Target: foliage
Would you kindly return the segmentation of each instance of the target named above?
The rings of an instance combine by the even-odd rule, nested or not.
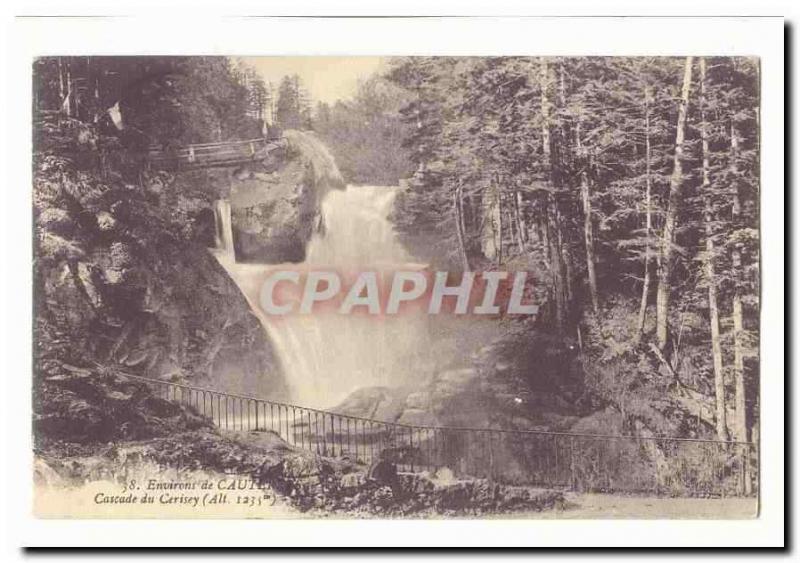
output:
[[[408,102],[399,110],[406,127],[404,143],[416,168],[397,204],[396,225],[406,240],[422,240],[451,262],[472,269],[523,264],[548,291],[538,328],[564,335],[582,331],[584,376],[594,398],[624,414],[627,425],[643,421],[652,429],[702,435],[709,431],[708,420],[689,425],[685,420],[686,402],[679,408],[668,398],[680,392],[708,397],[714,393],[711,359],[708,285],[716,287],[722,328],[723,362],[729,372],[736,355],[744,351],[748,400],[757,395],[757,364],[754,345],[758,332],[758,61],[742,58],[709,58],[702,100],[697,58],[692,67],[681,176],[670,199],[684,59],[643,57],[487,58],[407,57],[393,59],[387,78],[407,91]],[[662,234],[668,210],[677,216],[672,269],[669,279],[669,345],[655,354],[652,344],[655,283],[641,296],[645,268],[655,275],[665,247]],[[710,188],[703,188],[702,126],[709,131]],[[733,344],[734,295],[743,304],[744,329],[738,344]],[[707,225],[714,245],[713,257],[706,252]],[[635,319],[643,297],[642,329]],[[714,279],[709,279],[706,264],[713,259]],[[728,385],[726,401],[733,403],[733,387]],[[596,286],[592,288],[590,271],[596,271]]]
[[[400,110],[407,101],[406,93],[400,88],[378,75],[374,75],[359,84],[357,92],[351,100],[339,101],[332,105],[323,102],[317,103],[312,127],[327,144],[335,157],[339,168],[347,181],[357,184],[388,185],[397,185],[400,179],[408,176],[413,170],[408,149],[404,145],[407,129],[402,122]]]
[[[265,101],[262,96],[263,82],[245,80],[253,75],[237,69],[225,57],[42,57],[34,61],[34,109],[40,112],[58,112],[86,123],[97,123],[108,133],[117,131],[108,110],[117,107],[125,128],[116,133],[129,145],[142,149],[153,143],[175,145],[257,137],[261,131],[263,114],[254,105]]]
[[[311,114],[309,97],[304,88],[297,74],[290,76],[285,76],[279,85],[276,104],[275,120],[278,126],[283,129],[308,129],[310,125]]]

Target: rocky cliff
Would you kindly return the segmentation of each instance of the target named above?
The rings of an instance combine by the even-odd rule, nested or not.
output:
[[[236,285],[208,251],[214,239],[213,201],[225,195],[226,187],[204,172],[176,174],[148,171],[138,163],[111,162],[111,155],[120,155],[112,139],[101,138],[91,128],[77,122],[43,124],[34,158],[34,280],[35,393],[47,378],[68,379],[85,372],[120,371],[156,378],[189,381],[230,391],[284,396],[285,386],[278,361],[262,327]],[[102,404],[103,386],[93,386],[90,379],[75,390],[40,394],[36,416],[48,420],[47,428],[55,428],[87,410]]]
[[[230,194],[236,257],[239,262],[273,263],[302,262],[305,258],[306,244],[316,229],[324,228],[319,215],[320,204],[325,194],[331,190],[344,188],[345,184],[331,155],[323,144],[311,132],[287,131],[285,135],[289,142],[287,150],[257,168],[238,170],[231,178]]]

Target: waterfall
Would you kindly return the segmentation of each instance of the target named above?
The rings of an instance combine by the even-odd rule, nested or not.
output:
[[[381,386],[394,387],[408,384],[413,378],[413,369],[426,349],[426,319],[419,317],[379,317],[359,315],[339,315],[334,313],[317,315],[294,315],[266,325],[279,350],[291,379],[290,385],[304,401],[320,407],[333,406],[361,387]],[[409,257],[398,241],[388,217],[398,188],[348,186],[345,191],[330,191],[322,203],[323,232],[315,234],[309,244],[305,266],[310,269],[334,269],[341,272],[388,269],[410,262]]]
[[[214,208],[216,229],[215,235],[216,249],[221,252],[228,255],[233,256],[234,254],[233,236],[231,214],[231,206],[229,201],[225,199],[215,200]]]
[[[295,314],[274,318],[265,314],[258,305],[260,286],[267,273],[276,270],[332,270],[351,273],[364,270],[379,271],[403,268],[411,259],[397,239],[388,217],[399,187],[347,186],[345,190],[333,190],[325,194],[321,207],[323,229],[313,235],[307,246],[307,257],[304,265],[237,264],[233,255],[224,251],[232,246],[223,235],[217,257],[242,290],[267,331],[281,361],[294,401],[299,404],[321,408],[334,406],[358,388],[377,386],[398,387],[422,380],[430,352],[427,317],[423,315],[378,316],[325,313],[307,315]],[[220,203],[220,225],[224,234],[230,226],[230,208]]]

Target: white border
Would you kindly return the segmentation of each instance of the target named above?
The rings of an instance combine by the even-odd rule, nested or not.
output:
[[[2,411],[8,437],[2,452],[0,484],[7,491],[1,509],[8,521],[11,545],[167,546],[269,545],[326,546],[478,546],[689,545],[778,545],[783,543],[783,379],[784,375],[783,344],[783,23],[781,19],[705,19],[555,18],[399,19],[337,19],[191,18],[184,13],[178,18],[18,19],[8,28],[8,72],[3,74],[3,112],[7,113],[6,181],[3,201],[3,314]],[[507,54],[552,55],[602,54],[607,55],[754,55],[762,57],[763,99],[762,189],[763,283],[762,325],[762,517],[752,521],[339,521],[54,521],[33,519],[30,514],[31,488],[30,455],[30,231],[30,64],[32,57],[47,54],[397,55],[402,54],[496,55]]]

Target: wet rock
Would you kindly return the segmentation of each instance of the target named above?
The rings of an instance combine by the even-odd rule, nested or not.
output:
[[[396,420],[402,411],[407,392],[402,389],[393,389],[386,387],[364,387],[353,392],[343,401],[332,409],[335,413],[358,417],[391,422]]]
[[[473,368],[462,368],[464,369],[449,370],[438,374],[436,379],[438,385],[446,384],[461,387],[466,387],[473,383],[478,377],[478,372]]]
[[[345,185],[333,159],[324,146],[310,133],[287,131],[286,136],[290,145],[279,167],[270,174],[250,174],[232,178],[233,186],[231,197],[234,243],[237,260],[243,262],[276,263],[301,262],[305,259],[306,244],[319,226],[320,205],[325,194],[332,189],[343,189]]]
[[[395,500],[394,494],[392,488],[388,486],[382,486],[375,491],[373,495],[373,501],[377,507],[382,508],[386,508],[390,506]]]
[[[451,469],[447,467],[442,467],[437,469],[431,477],[431,481],[438,486],[445,486],[450,485],[456,482],[455,475]]]
[[[35,322],[37,349],[69,363],[90,362],[150,377],[192,378],[196,384],[217,388],[221,375],[229,381],[228,391],[244,394],[267,391],[280,398],[287,390],[277,359],[261,325],[237,286],[207,249],[206,225],[197,218],[210,213],[210,194],[229,189],[229,183],[204,172],[161,173],[137,171],[136,185],[113,170],[81,169],[76,160],[36,154],[34,199],[36,244],[35,301],[37,306]],[[158,188],[145,192],[139,184]]]
[[[367,479],[365,473],[355,472],[353,473],[347,473],[341,476],[339,487],[340,486],[344,493],[353,492],[360,487],[364,486]]]
[[[75,223],[67,211],[63,209],[55,207],[49,207],[40,211],[36,221],[52,232],[57,232],[67,236],[73,233],[76,227]]]
[[[368,474],[369,479],[381,485],[394,485],[397,480],[398,474],[396,465],[390,461],[385,459],[379,459],[370,466]]]
[[[61,236],[54,233],[45,231],[38,234],[39,254],[42,256],[47,256],[56,259],[73,260],[81,258],[85,256],[85,252],[78,243]]]
[[[93,275],[93,266],[84,262],[79,262],[77,268],[78,276],[85,291],[92,303],[93,307],[100,307],[102,304],[102,299],[101,294],[95,283],[95,279]]]
[[[100,231],[111,231],[116,227],[117,223],[116,219],[114,218],[112,214],[105,211],[100,211],[96,216],[97,224]]]
[[[108,391],[105,396],[108,401],[116,403],[125,403],[131,400],[132,394],[119,391]]]
[[[429,394],[425,392],[415,392],[408,395],[406,399],[405,404],[406,409],[411,409],[426,410],[429,406]]]
[[[397,422],[401,424],[405,424],[415,426],[434,426],[438,425],[438,421],[435,415],[427,410],[424,410],[411,408],[403,411]]]
[[[433,492],[437,486],[435,482],[430,479],[427,475],[422,473],[418,474],[402,474],[398,480],[401,490],[407,495],[419,495]]]

